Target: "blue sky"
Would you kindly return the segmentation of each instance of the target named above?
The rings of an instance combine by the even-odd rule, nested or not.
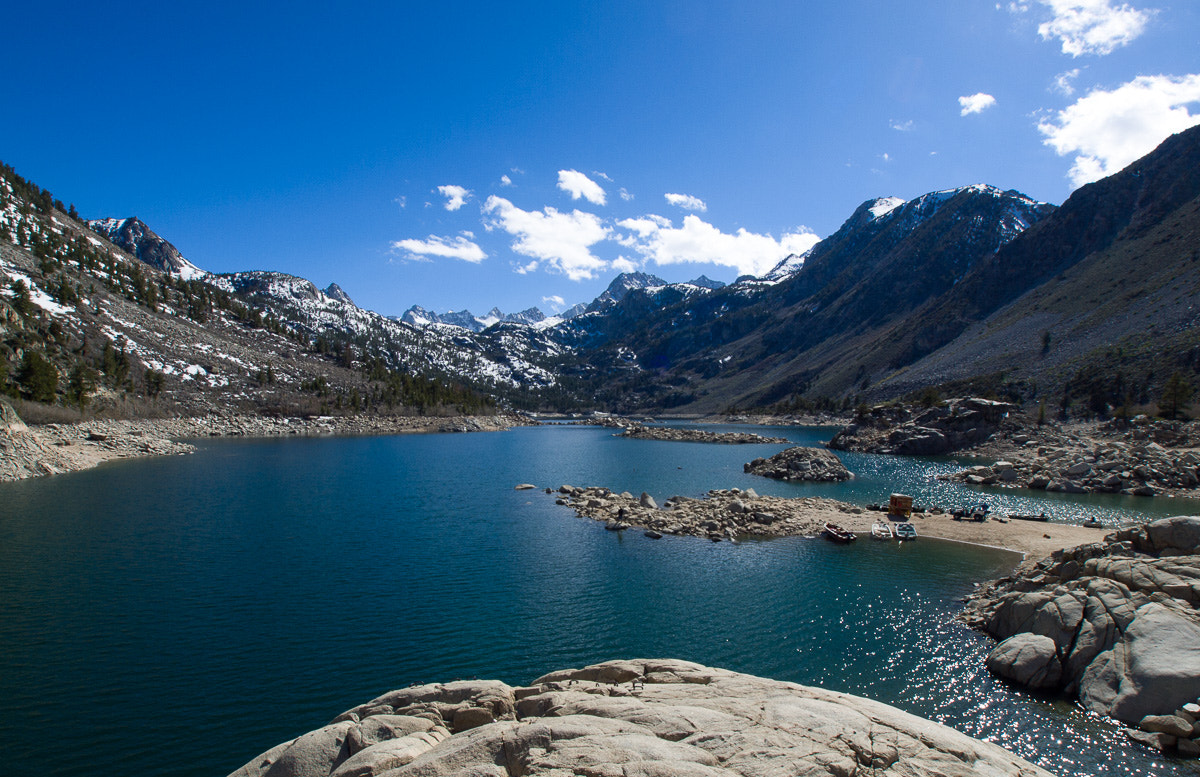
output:
[[[1060,204],[1077,185],[1122,167],[1172,133],[1200,121],[1200,7],[1191,0],[1120,3],[1112,0],[743,2],[470,3],[278,3],[19,3],[5,10],[7,77],[0,86],[0,158],[91,218],[137,215],[207,270],[272,269],[342,286],[360,305],[394,316],[415,303],[434,310],[542,307],[546,311],[596,296],[618,271],[638,268],[677,282],[704,274],[725,281],[757,271],[833,232],[863,200],[985,183]]]

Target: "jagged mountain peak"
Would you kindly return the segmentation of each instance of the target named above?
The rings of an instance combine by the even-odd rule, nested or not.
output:
[[[86,222],[92,230],[143,262],[155,268],[187,280],[202,278],[208,274],[183,257],[173,244],[162,238],[137,217],[129,217],[124,219],[112,218],[90,220]]]
[[[721,281],[708,278],[706,275],[702,275],[697,278],[687,282],[688,285],[695,286],[712,290],[717,290],[725,287],[727,284]]]
[[[546,315],[536,307],[531,307],[517,313],[505,314],[496,306],[483,316],[476,316],[467,309],[440,314],[428,310],[418,305],[414,305],[399,317],[400,321],[414,326],[423,327],[433,324],[443,324],[461,328],[478,333],[497,323],[513,323],[533,325],[546,320]]]
[[[659,277],[648,273],[638,271],[621,273],[614,278],[605,291],[588,305],[586,311],[591,312],[601,311],[618,303],[634,290],[668,285],[666,281]]]
[[[353,299],[336,283],[332,283],[322,291],[329,298],[353,305]]]

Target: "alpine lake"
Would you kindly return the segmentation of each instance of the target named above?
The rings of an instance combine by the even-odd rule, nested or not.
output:
[[[0,746],[6,775],[226,775],[262,751],[326,723],[340,712],[395,687],[473,677],[524,685],[545,672],[617,658],[672,657],[867,696],[997,743],[1059,775],[1156,775],[1200,773],[1192,762],[1170,760],[1127,742],[1117,726],[1086,713],[1069,700],[1021,691],[990,676],[982,664],[994,641],[953,621],[974,584],[1007,573],[1019,559],[1010,552],[935,540],[838,546],[812,537],[718,543],[691,537],[645,538],[640,531],[608,532],[601,523],[579,518],[543,491],[515,491],[515,484],[601,486],[665,498],[736,487],[779,496],[824,496],[864,505],[904,491],[923,504],[962,506],[985,499],[997,513],[1044,511],[1067,523],[1096,518],[1110,525],[1200,511],[1198,501],[975,490],[934,479],[965,462],[839,453],[856,478],[842,485],[788,484],[743,474],[743,463],[783,450],[783,445],[720,445],[623,439],[603,427],[548,425],[496,433],[198,441],[195,455],[119,462],[84,472],[0,485]],[[709,429],[753,431],[815,446],[834,432],[828,428],[723,426]]]

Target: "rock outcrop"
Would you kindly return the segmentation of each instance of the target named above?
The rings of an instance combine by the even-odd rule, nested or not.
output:
[[[744,472],[770,478],[794,482],[838,482],[851,479],[853,475],[832,452],[818,448],[793,447],[767,458],[758,458],[744,465]]]
[[[993,673],[1032,688],[1059,688],[1077,695],[1085,708],[1138,727],[1143,733],[1164,734],[1149,717],[1174,716],[1188,720],[1187,740],[1200,737],[1200,725],[1191,728],[1200,714],[1191,715],[1183,708],[1200,698],[1200,516],[1180,516],[1120,530],[1101,542],[1058,552],[1010,577],[987,585],[970,600],[963,619],[1003,641],[988,655],[987,666]],[[1167,746],[1200,752],[1200,740],[1184,746],[1175,731]]]
[[[810,775],[1007,775],[1011,777],[1048,777],[1049,773],[994,745],[864,698],[673,660],[610,661],[580,669],[553,672],[522,688],[482,680],[419,686],[391,692],[339,715],[331,724],[271,749],[232,773],[230,777],[440,777],[452,775],[591,775],[595,777],[710,777],[777,774]]]
[[[638,527],[650,533],[706,537],[713,540],[734,539],[740,536],[770,537],[789,536],[816,536],[827,522],[841,522],[849,515],[863,515],[863,508],[827,499],[817,498],[790,499],[758,495],[753,489],[711,490],[702,500],[677,495],[665,501],[660,508],[648,493],[636,498],[628,492],[618,494],[605,487],[579,487],[564,485],[559,488],[558,504],[571,506],[579,516],[605,522],[610,530],[622,530]]]
[[[911,408],[901,405],[879,405],[856,417],[855,422],[845,427],[830,440],[828,447],[838,450],[918,456],[941,455],[982,443],[998,430],[1005,416],[1017,408],[1007,403],[977,398],[951,399],[929,408]]]

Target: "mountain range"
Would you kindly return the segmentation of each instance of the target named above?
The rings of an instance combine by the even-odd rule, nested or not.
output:
[[[74,404],[113,414],[247,410],[272,413],[476,410],[497,404],[521,408],[706,413],[755,408],[787,411],[844,408],[865,400],[961,390],[1098,411],[1149,402],[1176,371],[1193,380],[1200,369],[1200,128],[1177,134],[1123,171],[1077,190],[1060,208],[983,184],[935,192],[908,201],[892,197],[865,201],[837,231],[802,255],[784,256],[770,272],[726,285],[704,277],[675,284],[646,273],[620,274],[599,297],[551,317],[534,307],[514,314],[433,313],[415,305],[395,319],[362,309],[335,283],[321,289],[308,280],[276,272],[207,273],[136,218],[82,221],[44,190],[0,165],[0,351],[5,391],[35,405]]]

